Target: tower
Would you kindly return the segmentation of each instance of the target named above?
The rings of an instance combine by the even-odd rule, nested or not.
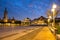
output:
[[[8,22],[8,18],[7,13],[8,15],[7,10],[7,8],[5,8],[4,13],[3,21],[6,22]]]
[[[11,22],[14,23],[15,22],[15,18],[13,17]]]

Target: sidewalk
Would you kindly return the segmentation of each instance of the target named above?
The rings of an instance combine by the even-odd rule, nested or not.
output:
[[[36,36],[36,38],[35,36],[33,40],[56,40],[55,36],[52,34],[48,27],[44,27]]]

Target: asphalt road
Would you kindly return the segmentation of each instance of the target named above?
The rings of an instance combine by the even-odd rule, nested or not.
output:
[[[38,29],[30,33],[23,36],[16,39],[14,40],[56,40],[56,38],[54,34],[50,31],[49,27],[44,27],[39,29]]]
[[[30,26],[26,27],[13,27],[15,28],[9,27],[5,27],[7,28],[1,27],[3,28],[5,28],[1,30],[0,28],[1,31],[0,32],[0,40],[15,40],[25,35],[32,33],[37,30],[42,28],[43,27],[33,26]],[[32,37],[32,36],[31,35],[31,37]]]
[[[54,34],[53,34],[49,28],[49,27],[44,26],[46,27],[40,26],[36,26],[38,27],[28,27],[16,28],[12,30],[15,30],[15,34],[14,31],[13,34],[5,36],[6,37],[1,37],[0,40],[56,40],[56,38]],[[20,30],[18,29],[23,30],[22,32],[18,31]],[[12,33],[13,32],[8,32],[8,33]],[[2,35],[1,34],[1,36],[2,36]]]

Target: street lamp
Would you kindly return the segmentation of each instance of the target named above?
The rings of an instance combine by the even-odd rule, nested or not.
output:
[[[52,4],[54,5],[51,7],[55,9],[57,6],[56,4]]]
[[[57,5],[55,4],[53,4],[52,9],[53,10],[51,10],[53,14],[52,15],[53,21],[52,26],[54,27],[55,26],[55,22],[56,10]]]
[[[57,30],[55,27],[55,18],[57,14],[57,9],[56,11],[57,5],[55,4],[53,4],[52,8],[51,12],[52,10],[52,17],[53,21],[52,24],[52,28],[54,31],[53,30],[54,34],[56,34],[56,30]]]

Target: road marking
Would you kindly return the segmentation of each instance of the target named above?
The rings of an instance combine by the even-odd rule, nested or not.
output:
[[[17,33],[13,34],[12,34],[2,37],[0,37],[0,39],[2,39],[13,36],[19,34]]]

